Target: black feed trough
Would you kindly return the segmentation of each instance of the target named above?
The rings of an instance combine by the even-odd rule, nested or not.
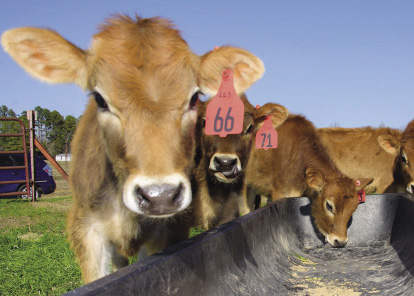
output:
[[[328,247],[314,229],[310,213],[310,205],[308,198],[297,198],[283,199],[212,230],[185,241],[118,271],[104,278],[67,293],[69,295],[235,295],[414,295],[414,201],[405,195],[391,194],[367,196],[366,202],[358,207],[349,224],[348,233],[349,242],[345,248],[334,248]]]

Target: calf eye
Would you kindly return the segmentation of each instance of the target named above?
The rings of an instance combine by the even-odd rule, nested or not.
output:
[[[197,91],[199,92],[194,93],[192,97],[191,98],[189,105],[189,109],[194,110],[196,109],[198,100],[199,100],[199,95],[200,97],[201,92]]]
[[[98,107],[104,111],[108,111],[109,110],[108,105],[105,100],[98,92],[97,93],[96,91],[92,92],[92,96],[93,95],[98,106]]]
[[[403,155],[402,153],[401,158],[402,162],[406,164],[408,164],[408,161],[404,153]]]
[[[333,212],[333,208],[330,202],[327,201],[326,204],[326,208],[331,212]]]
[[[248,134],[252,133],[253,129],[253,125],[249,125],[247,129],[246,130],[246,134]]]

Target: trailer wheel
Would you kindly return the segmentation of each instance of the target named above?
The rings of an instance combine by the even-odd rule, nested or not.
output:
[[[20,192],[27,192],[26,184],[24,184],[22,185],[18,188],[19,193]],[[41,197],[41,193],[40,189],[36,186],[35,188],[37,189],[35,191],[36,195],[36,199],[39,199]],[[26,199],[28,199],[28,195],[21,195],[21,198],[25,200]]]

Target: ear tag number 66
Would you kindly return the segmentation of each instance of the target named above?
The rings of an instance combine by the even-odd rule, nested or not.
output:
[[[272,121],[270,115],[267,115],[262,127],[260,129],[257,133],[256,136],[256,148],[259,149],[263,149],[267,150],[271,148],[277,148],[278,144],[278,136],[277,132],[273,127]]]
[[[244,108],[244,104],[237,94],[234,87],[234,75],[231,69],[223,70],[221,84],[217,94],[211,100],[206,109],[206,117],[205,134],[210,135],[218,135],[223,138],[229,134],[239,134],[243,131]]]

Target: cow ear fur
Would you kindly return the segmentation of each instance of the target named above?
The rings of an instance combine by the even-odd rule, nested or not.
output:
[[[247,51],[239,48],[224,46],[207,53],[200,58],[200,65],[199,88],[206,94],[212,96],[216,95],[221,83],[222,72],[226,69],[232,69],[234,74],[234,86],[236,91],[239,95],[245,91],[264,74],[264,64],[259,58]]]
[[[309,168],[306,171],[306,181],[309,187],[319,192],[322,190],[325,184],[325,178],[323,174],[319,169]]]
[[[285,122],[289,115],[289,110],[283,106],[278,104],[272,103],[268,103],[255,110],[255,118],[258,122],[256,130],[260,129],[267,115],[271,115],[272,123],[272,124],[275,129],[277,128]]]
[[[356,190],[358,191],[363,189],[367,186],[371,184],[374,180],[373,178],[360,178],[356,180],[360,181],[357,183],[360,185],[356,185]]]
[[[398,139],[390,135],[379,135],[377,139],[378,142],[380,147],[385,151],[388,153],[396,156],[399,152],[400,146]]]
[[[5,51],[21,66],[31,75],[40,80],[51,83],[76,83],[84,88],[86,85],[86,53],[81,49],[69,42],[56,32],[48,29],[35,28],[29,27],[17,28],[6,31],[2,36],[1,43]]]

